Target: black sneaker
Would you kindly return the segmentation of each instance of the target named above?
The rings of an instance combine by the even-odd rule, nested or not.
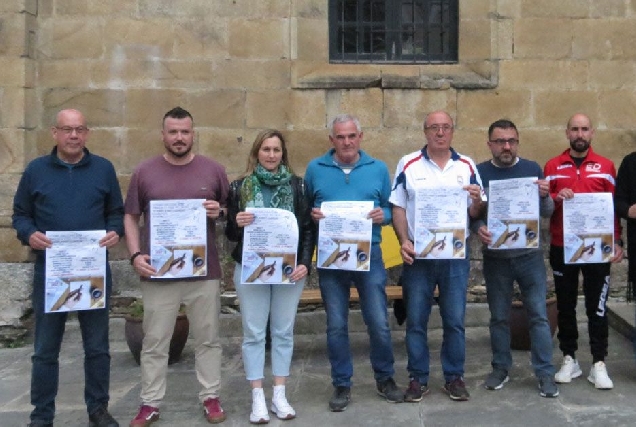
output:
[[[552,398],[559,396],[559,391],[554,378],[551,376],[543,376],[538,379],[539,394],[543,397]]]
[[[385,398],[387,402],[394,403],[400,403],[404,401],[404,395],[398,388],[393,378],[388,378],[387,380],[381,381],[376,382],[377,391],[379,395]]]
[[[504,384],[509,381],[509,377],[507,371],[499,368],[495,368],[488,376],[485,381],[484,386],[487,390],[498,390],[503,388]]]
[[[100,407],[98,410],[89,415],[89,427],[119,427],[118,422],[109,414],[108,410],[104,407]]]
[[[422,385],[418,380],[410,379],[409,386],[405,392],[404,399],[405,402],[417,402],[421,401],[423,396],[427,394],[430,390],[426,384]]]
[[[452,400],[459,401],[465,401],[469,400],[469,394],[466,389],[464,381],[460,376],[451,381],[447,382],[444,386],[444,390],[449,396]]]
[[[329,403],[330,410],[333,412],[341,412],[347,409],[347,407],[351,399],[350,387],[344,386],[336,386],[334,392],[331,397]]]

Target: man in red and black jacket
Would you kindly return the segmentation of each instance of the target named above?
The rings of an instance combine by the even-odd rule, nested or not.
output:
[[[610,263],[564,264],[563,223],[563,200],[572,198],[575,193],[590,193],[601,192],[614,193],[616,170],[612,161],[595,153],[590,146],[594,132],[590,118],[583,114],[574,114],[567,123],[566,136],[570,143],[570,148],[547,162],[544,172],[545,178],[550,182],[550,194],[555,202],[555,209],[550,222],[551,245],[550,250],[550,263],[553,270],[558,310],[558,332],[559,345],[564,357],[563,363],[554,380],[559,383],[569,383],[572,379],[580,376],[582,372],[575,355],[578,336],[576,313],[579,272],[583,273],[583,287],[591,351],[593,362],[588,379],[598,389],[610,389],[614,386],[608,375],[604,360],[607,354],[608,340],[608,321],[606,311],[606,299],[609,291],[610,275]],[[610,262],[619,262],[623,257],[620,222],[615,216],[615,235],[614,256]]]

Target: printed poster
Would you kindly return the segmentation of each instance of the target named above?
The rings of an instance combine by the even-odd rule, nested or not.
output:
[[[612,193],[575,193],[572,199],[564,199],[563,204],[564,259],[565,264],[592,263],[601,263],[610,262],[614,255],[614,209]]]
[[[487,248],[498,250],[530,248],[539,248],[540,211],[539,198],[539,188],[536,183],[538,176],[529,178],[521,178],[501,180],[491,180],[489,184],[488,211],[487,226],[492,235],[492,243]]]
[[[417,259],[462,259],[466,257],[467,215],[467,192],[460,187],[454,187],[428,188],[423,188],[416,190],[415,220],[414,235],[414,245]]]
[[[204,199],[179,199],[175,200],[154,200],[150,202],[150,251],[151,265],[157,270],[157,274],[151,278],[168,279],[202,276],[207,275],[207,222],[206,211],[203,205]]]
[[[45,233],[52,242],[52,246],[45,251],[46,262],[45,273],[45,313],[100,309],[106,307],[106,247],[99,247],[99,240],[106,235],[106,230],[91,230],[87,231],[49,231]]]
[[[321,210],[325,217],[319,221],[319,230],[317,264],[318,268],[324,268],[359,271],[370,271],[370,255],[372,235],[372,220],[367,217],[370,211],[374,209],[373,201],[333,201],[321,203]]]
[[[299,237],[297,221],[293,213],[286,210],[274,208],[247,208],[246,211],[254,214],[254,221],[244,229],[241,279],[241,283],[248,284],[294,284],[289,277],[296,268]]]

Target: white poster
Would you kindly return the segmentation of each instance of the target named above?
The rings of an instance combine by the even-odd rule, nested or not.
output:
[[[536,183],[538,177],[501,180],[490,180],[489,185],[487,228],[492,234],[492,243],[488,247],[492,249],[500,250],[526,248],[539,248],[540,211],[539,200],[539,189]]]
[[[367,217],[370,211],[374,209],[374,203],[370,201],[333,201],[322,203],[320,208],[325,217],[319,221],[319,231],[317,264],[318,268],[325,268],[347,270],[370,271],[370,255],[372,235],[372,220]]]
[[[290,276],[296,267],[299,236],[297,221],[293,213],[287,210],[272,208],[247,208],[246,211],[254,214],[254,221],[244,229],[241,279],[241,283],[291,284]]]
[[[414,231],[414,245],[417,259],[462,259],[466,257],[467,213],[467,192],[460,187],[445,187],[441,188],[424,188],[416,190],[415,222]]]
[[[106,304],[106,289],[105,285],[106,269],[106,247],[99,247],[99,240],[106,235],[105,230],[90,230],[88,231],[49,231],[45,234],[52,242],[52,246],[45,251],[46,262],[45,273],[45,313],[86,310],[105,308]]]
[[[204,199],[179,199],[177,200],[156,200],[150,202],[150,252],[151,264],[157,271],[157,275],[151,278],[167,279],[205,276],[207,272],[207,222],[206,211],[203,205]]]
[[[614,255],[614,209],[612,193],[576,193],[573,198],[563,200],[564,261],[567,264],[582,263],[602,263],[609,262]]]

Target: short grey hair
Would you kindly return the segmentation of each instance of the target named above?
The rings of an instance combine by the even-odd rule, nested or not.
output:
[[[429,116],[433,115],[431,114],[442,113],[444,114],[450,119],[451,123],[451,124],[454,128],[455,124],[454,121],[452,117],[448,112],[442,110],[438,110],[436,111],[430,112],[427,114],[426,115],[423,122],[423,127],[424,131],[426,128],[426,124],[428,120]]]
[[[330,134],[333,138],[334,134],[334,128],[336,124],[341,123],[353,122],[355,124],[357,132],[359,133],[362,131],[360,123],[358,118],[352,115],[348,114],[341,114],[336,116],[331,120],[330,125]]]

